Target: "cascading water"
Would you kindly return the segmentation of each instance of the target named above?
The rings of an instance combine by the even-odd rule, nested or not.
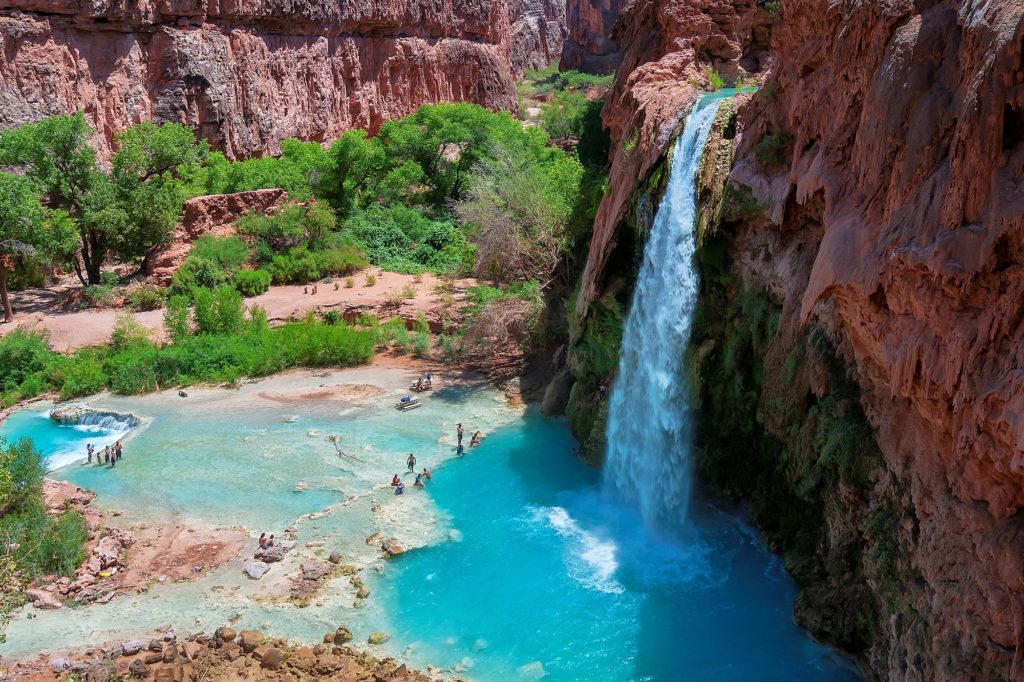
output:
[[[650,527],[664,530],[678,527],[685,516],[691,487],[691,426],[689,386],[683,365],[696,304],[699,284],[695,264],[696,175],[700,166],[703,150],[722,99],[700,100],[691,112],[676,143],[666,190],[657,212],[644,253],[644,257],[625,324],[618,372],[611,392],[607,433],[608,446],[604,477],[605,492],[636,507]]]

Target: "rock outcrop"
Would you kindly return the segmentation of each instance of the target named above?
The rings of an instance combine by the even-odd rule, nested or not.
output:
[[[469,101],[493,108],[511,109],[516,105],[510,59],[510,10],[505,0],[349,3],[338,0],[301,0],[291,3],[256,0],[228,3],[205,0],[90,2],[83,0],[10,0],[0,11],[0,31],[5,49],[0,54],[0,130],[51,114],[84,110],[90,123],[100,131],[101,145],[108,146],[115,131],[142,120],[185,122],[232,158],[276,153],[283,138],[328,141],[353,126],[374,131],[386,120],[407,114],[425,102]]]
[[[166,244],[148,254],[145,260],[145,271],[152,281],[161,285],[168,285],[191,249],[193,243],[201,237],[209,235],[221,235],[233,233],[233,222],[246,213],[266,214],[285,203],[289,196],[282,189],[263,189],[229,194],[201,196],[186,201],[183,206],[181,219]]]
[[[528,68],[541,68],[559,59],[567,33],[566,18],[566,3],[562,0],[509,0],[509,7],[511,27],[511,62],[517,74]]]
[[[592,73],[606,74],[614,72],[618,62],[618,42],[611,36],[622,5],[622,0],[568,0],[566,12],[567,37],[564,42],[560,60],[560,67],[564,70],[576,70]]]
[[[872,427],[884,461],[873,474],[868,496],[828,515],[838,533],[870,509],[867,536],[879,535],[870,522],[883,509],[889,516],[887,550],[872,558],[877,570],[866,581],[882,604],[880,620],[862,658],[877,677],[903,680],[1024,679],[1024,380],[1019,373],[1024,359],[1024,70],[1024,4],[1018,0],[996,3],[971,0],[830,3],[823,0],[787,0],[772,42],[778,58],[765,86],[740,112],[741,139],[732,178],[734,195],[745,198],[732,226],[735,269],[749,287],[765,289],[781,303],[780,331],[767,355],[781,359],[805,334],[819,330],[833,343],[860,392],[859,402]]]
[[[623,13],[614,34],[621,46],[615,81],[601,117],[611,134],[612,150],[609,190],[598,208],[586,267],[577,304],[577,313],[584,316],[590,303],[597,297],[608,259],[615,244],[616,231],[623,218],[637,179],[645,179],[664,154],[690,107],[709,85],[708,69],[714,69],[731,79],[761,70],[770,60],[767,52],[770,27],[775,17],[752,0],[724,3],[719,0],[648,0],[631,4]]]

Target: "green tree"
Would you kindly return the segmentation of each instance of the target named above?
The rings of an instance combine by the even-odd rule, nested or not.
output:
[[[38,258],[49,256],[65,257],[75,249],[76,237],[70,222],[62,211],[48,211],[41,206],[30,181],[24,178],[0,171],[0,298],[6,321],[13,320],[13,311],[7,289],[6,277],[11,265],[10,256],[17,255]]]
[[[106,235],[94,226],[103,225],[102,216],[96,216],[98,207],[95,201],[90,201],[92,190],[105,179],[96,162],[95,152],[88,144],[93,132],[81,112],[70,116],[51,116],[33,124],[25,124],[0,134],[0,165],[20,168],[42,194],[50,207],[65,211],[78,229],[82,264],[75,258],[71,259],[82,284],[100,284],[100,268],[106,249]],[[83,266],[88,275],[88,282],[82,271]]]
[[[169,337],[174,343],[178,343],[186,339],[190,333],[190,302],[188,297],[183,295],[170,296],[164,315],[164,327]]]
[[[189,194],[189,185],[183,179],[193,177],[209,153],[209,144],[204,140],[197,143],[192,129],[179,124],[169,123],[159,125],[144,121],[118,133],[114,137],[118,151],[113,156],[111,178],[115,193],[106,204],[106,210],[124,213],[118,230],[106,229],[110,250],[126,263],[140,259],[152,248],[164,243],[176,224],[183,202]]]
[[[46,470],[41,453],[35,448],[31,439],[24,438],[10,445],[0,438],[0,516],[10,511],[18,509],[29,500],[41,496],[43,482]]]

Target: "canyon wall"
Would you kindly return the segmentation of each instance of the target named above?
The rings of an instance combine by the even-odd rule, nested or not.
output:
[[[527,68],[536,69],[542,68],[559,59],[567,33],[565,0],[509,0],[509,7],[511,27],[511,61],[517,73]]]
[[[884,503],[892,513],[890,576],[868,576],[875,595],[896,589],[883,607],[876,640],[864,655],[870,669],[889,679],[1024,679],[1024,376],[1024,136],[1024,2],[969,0],[930,2],[787,0],[772,43],[778,58],[765,87],[739,112],[741,139],[732,176],[734,194],[745,198],[747,216],[734,226],[736,269],[748,286],[767,289],[782,305],[778,345],[793,345],[808,329],[820,328],[833,343],[860,392],[860,404],[870,423],[883,456],[865,503],[874,508]]]
[[[722,221],[704,220],[699,261],[703,284],[691,361],[701,413],[698,470],[712,490],[753,500],[753,519],[802,587],[794,616],[818,638],[853,652],[870,678],[910,680],[1024,680],[1024,469],[1024,172],[1024,3],[1020,0],[784,0],[771,35],[771,55],[761,49],[762,22],[741,1],[731,5],[693,0],[659,0],[636,7],[617,27],[622,59],[604,116],[615,140],[609,190],[599,213],[576,311],[583,337],[610,297],[627,300],[629,283],[619,272],[642,247],[644,219],[663,179],[661,160],[687,108],[705,83],[702,64],[768,69],[763,86],[714,137],[709,159],[735,155],[727,187],[702,176],[701,201],[725,203]]]
[[[81,108],[109,146],[113,132],[143,119],[188,123],[232,158],[279,152],[279,140],[290,137],[319,141],[330,140],[352,126],[374,130],[387,119],[408,114],[424,102],[471,101],[494,109],[515,107],[511,45],[510,9],[505,0],[445,0],[429,3],[412,0],[352,3],[340,0],[126,0],[122,2],[75,0],[9,0],[0,11],[0,31],[5,49],[0,54],[0,129]]]
[[[614,29],[622,4],[621,0],[567,0],[567,33],[560,59],[560,67],[564,70],[577,70],[591,73],[606,74],[614,72],[618,62],[618,42],[612,37]]]

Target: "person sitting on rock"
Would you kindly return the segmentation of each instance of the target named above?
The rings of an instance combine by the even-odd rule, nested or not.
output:
[[[261,549],[266,549],[268,541],[266,537],[266,532],[260,534],[258,541],[259,547]]]
[[[399,485],[401,481],[396,472],[393,477],[391,483],[390,482],[391,487],[395,487]]]
[[[268,548],[274,546],[274,538],[276,537],[272,534],[268,538],[266,547]]]

